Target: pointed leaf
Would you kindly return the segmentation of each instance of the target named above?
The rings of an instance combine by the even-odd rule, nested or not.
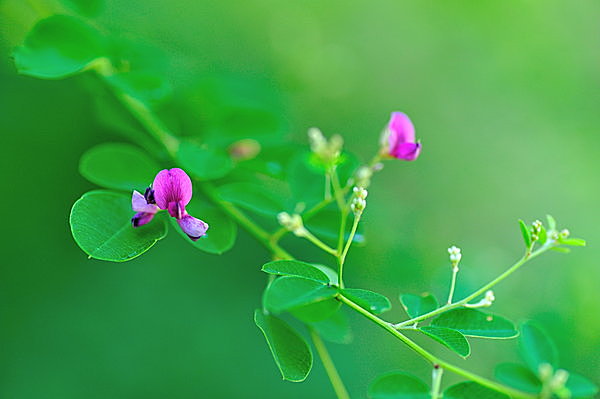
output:
[[[335,343],[342,344],[347,344],[351,342],[353,338],[351,327],[347,315],[340,309],[329,317],[321,321],[310,323],[311,327],[315,329],[324,340]]]
[[[547,232],[544,226],[542,225],[540,228],[539,236],[538,241],[539,245],[543,245],[546,243],[548,236],[547,237]]]
[[[368,391],[368,395],[370,399],[430,399],[429,387],[422,381],[418,378],[410,374],[402,372],[391,372],[376,378],[370,385]]]
[[[485,313],[475,309],[460,308],[445,312],[432,321],[431,326],[446,327],[458,330],[465,336],[498,339],[512,338],[518,336],[518,332],[512,322],[502,317]]]
[[[469,343],[463,334],[456,330],[444,327],[428,326],[420,327],[420,331],[437,341],[458,354],[462,357],[465,358],[469,356],[471,351]]]
[[[529,229],[525,223],[524,224],[523,220],[519,220],[519,224],[525,245],[528,249],[531,245],[532,240],[531,236],[531,233]]]
[[[316,281],[298,277],[284,276],[276,279],[267,287],[264,297],[264,304],[267,309],[275,313],[279,313],[310,304],[332,298],[337,294],[337,289],[322,283]]]
[[[548,226],[548,230],[551,231],[556,231],[557,227],[555,219],[550,215],[548,215],[550,214],[546,215]]]
[[[431,294],[426,293],[421,295],[406,294],[400,295],[400,300],[405,310],[410,317],[414,318],[433,311],[439,307],[437,299]]]
[[[297,333],[294,329],[282,320],[272,315],[267,315],[257,309],[254,316],[255,322],[264,335],[276,363],[282,375],[284,380],[295,382],[301,382],[305,380],[311,370],[313,361],[312,353],[304,338]]]
[[[318,281],[325,284],[329,283],[329,278],[323,271],[309,263],[293,260],[280,260],[269,262],[263,265],[262,270],[263,271],[270,274],[301,277],[312,280]]]
[[[507,395],[496,391],[473,382],[463,382],[454,385],[446,389],[443,394],[443,399],[509,399],[511,398]]]
[[[388,298],[380,294],[371,291],[360,289],[342,289],[342,294],[366,310],[374,314],[379,314],[391,309],[391,304]]]
[[[116,262],[121,262],[133,259],[150,249],[157,241],[165,237],[167,233],[166,223],[162,215],[158,215],[149,223],[135,229],[131,224],[131,218],[134,213],[131,209],[131,196],[108,191],[92,191],[83,195],[73,206],[70,216],[70,223],[73,236],[80,248],[92,258]]]
[[[521,333],[519,341],[521,353],[525,361],[531,370],[537,375],[540,365],[546,363],[551,364],[554,368],[558,368],[558,352],[553,341],[543,328],[533,321],[528,321],[521,324]]]
[[[582,239],[574,238],[561,238],[563,239],[559,239],[559,243],[564,245],[573,246],[586,246],[586,241]]]
[[[223,177],[229,173],[233,168],[233,164],[230,157],[224,152],[214,149],[206,148],[191,142],[183,141],[180,145],[177,155],[177,159],[183,168],[190,172],[195,177],[205,180],[210,180]]]
[[[497,366],[495,370],[495,377],[501,382],[507,385],[522,391],[535,394],[539,393],[542,388],[542,384],[538,377],[528,368],[519,364],[503,363]]]

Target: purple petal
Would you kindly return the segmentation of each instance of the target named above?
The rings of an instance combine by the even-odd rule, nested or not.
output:
[[[185,210],[185,206],[183,205],[179,202],[169,202],[167,206],[167,209],[170,215],[171,216],[177,219],[180,219],[187,214]]]
[[[132,194],[132,207],[133,211],[138,212],[155,213],[160,209],[154,204],[149,204],[146,199],[144,195],[134,190]]]
[[[181,169],[177,168],[161,170],[155,177],[152,187],[154,191],[154,198],[160,209],[167,209],[170,202],[178,203],[184,207],[188,204],[192,196],[192,184],[188,175]]]
[[[390,153],[393,157],[404,160],[411,161],[415,160],[419,156],[421,149],[421,143],[402,143],[397,145],[395,149]]]
[[[134,228],[137,227],[144,225],[150,222],[153,218],[155,214],[155,212],[137,212],[131,220],[132,224]]]
[[[388,140],[390,151],[391,153],[399,145],[403,143],[415,143],[415,131],[414,126],[408,116],[401,112],[392,112],[389,124],[388,123],[389,135]]]
[[[183,231],[194,241],[205,235],[209,227],[208,224],[199,219],[193,217],[189,215],[186,215],[182,218],[177,220],[178,223]]]

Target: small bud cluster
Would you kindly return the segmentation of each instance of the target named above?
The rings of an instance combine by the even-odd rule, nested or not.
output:
[[[455,246],[453,246],[447,249],[450,256],[450,260],[452,264],[455,269],[458,269],[458,265],[462,257],[461,250],[461,249]]]
[[[563,369],[554,370],[552,366],[548,363],[544,363],[539,366],[538,374],[545,388],[551,393],[553,393],[560,398],[570,398],[572,393],[566,388],[566,384],[569,378],[569,372]]]
[[[539,237],[542,227],[542,222],[538,220],[537,220],[532,223],[532,228],[531,237],[532,241],[536,241],[540,238]]]
[[[332,165],[336,163],[341,153],[343,145],[343,138],[339,135],[334,135],[328,141],[318,128],[311,128],[308,132],[308,139],[312,152],[318,156],[325,164]]]
[[[297,236],[306,236],[307,231],[303,225],[302,217],[298,214],[291,215],[286,212],[282,212],[277,215],[278,222],[285,228],[293,233]]]
[[[368,192],[365,188],[354,186],[353,191],[354,195],[350,206],[352,211],[356,216],[360,216],[366,207],[366,197],[368,196]]]
[[[563,229],[559,234],[559,236],[561,239],[565,239],[569,237],[570,233],[571,232],[567,229]]]
[[[354,175],[356,186],[366,188],[370,186],[371,180],[374,173],[379,171],[383,169],[384,164],[379,162],[372,166],[361,166]]]
[[[472,304],[465,304],[464,306],[469,308],[473,308],[490,307],[496,299],[493,291],[491,290],[487,290],[484,297],[479,302]]]

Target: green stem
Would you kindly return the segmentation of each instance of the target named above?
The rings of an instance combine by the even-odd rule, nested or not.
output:
[[[446,362],[438,358],[398,331],[392,324],[388,323],[364,309],[340,293],[338,297],[340,301],[347,305],[351,308],[388,332],[397,338],[422,357],[434,365],[436,364],[444,369],[466,378],[481,385],[502,393],[508,394],[514,399],[531,399],[536,397],[534,396],[502,385],[472,373],[459,367]]]
[[[326,244],[307,230],[305,228],[304,231],[302,235],[301,236],[305,238],[318,247],[328,253],[334,256],[337,256],[337,251]]]
[[[336,368],[322,339],[314,329],[309,328],[312,340],[334,390],[338,399],[351,399]]]
[[[433,367],[432,374],[432,383],[431,398],[434,399],[440,399],[441,397],[441,391],[440,393],[443,373],[444,369],[442,368],[437,364],[436,363]]]
[[[447,302],[448,305],[452,304],[452,301],[455,289],[457,274],[459,270],[457,265],[452,270],[452,276],[449,294]]]
[[[354,236],[355,236],[360,219],[360,215],[354,215],[353,225],[349,237],[343,250],[340,256],[339,261],[340,265],[339,275],[340,285],[342,281],[342,277],[343,268],[345,261],[346,257],[353,242]]]

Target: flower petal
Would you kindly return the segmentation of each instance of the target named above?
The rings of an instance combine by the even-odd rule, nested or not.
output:
[[[178,223],[183,231],[194,241],[205,235],[209,227],[208,224],[199,219],[193,217],[189,215],[186,215],[182,218],[177,220]]]
[[[154,198],[160,209],[167,209],[170,202],[180,203],[184,207],[188,204],[192,196],[192,185],[191,180],[187,174],[181,169],[177,168],[162,170],[156,175],[152,187],[154,191]]]
[[[155,212],[139,212],[135,214],[131,220],[132,224],[134,228],[137,227],[144,225],[150,222],[153,218],[155,214]]]
[[[401,112],[392,112],[388,128],[390,131],[388,138],[389,148],[392,153],[397,146],[403,143],[415,143],[415,131],[414,126],[408,116]]]
[[[389,154],[396,158],[411,161],[415,160],[419,156],[421,149],[421,143],[402,143],[397,145],[395,149]]]
[[[135,190],[134,190],[132,194],[132,207],[133,211],[138,212],[156,213],[160,209],[154,204],[149,204],[146,199],[144,195]]]

